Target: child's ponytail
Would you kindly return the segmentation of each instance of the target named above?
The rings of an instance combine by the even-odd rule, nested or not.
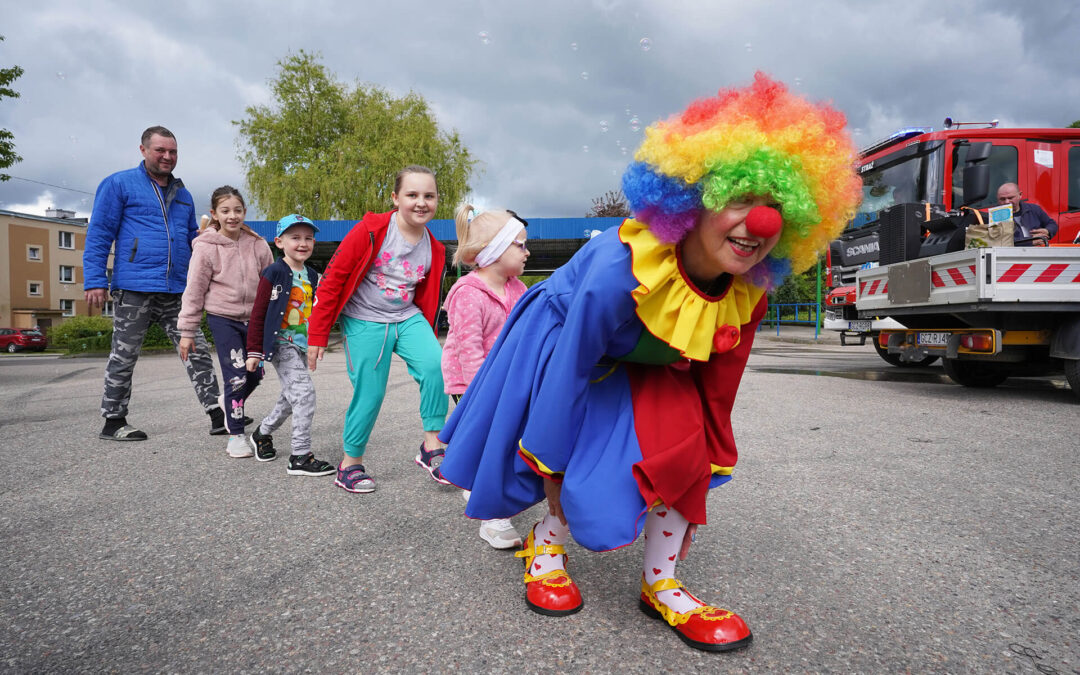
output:
[[[470,204],[466,204],[461,205],[455,212],[455,227],[457,239],[457,243],[452,260],[452,264],[456,266],[464,264],[471,264],[475,257],[475,250],[467,261],[463,259],[471,247],[469,247],[470,214],[475,213],[475,208]]]

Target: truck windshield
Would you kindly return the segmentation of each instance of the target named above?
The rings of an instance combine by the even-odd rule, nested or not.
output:
[[[863,183],[863,199],[848,229],[855,229],[877,221],[879,212],[883,209],[898,203],[936,201],[941,199],[942,142],[925,142],[910,146],[862,164],[859,170]]]

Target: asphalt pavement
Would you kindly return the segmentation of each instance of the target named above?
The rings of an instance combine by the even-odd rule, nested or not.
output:
[[[784,328],[760,333],[735,406],[734,425],[741,456],[734,480],[709,495],[710,521],[677,574],[696,595],[743,615],[756,636],[751,648],[723,655],[686,648],[667,627],[637,610],[642,543],[599,555],[570,545],[570,568],[585,597],[585,610],[566,618],[541,617],[525,608],[520,560],[481,541],[457,490],[436,484],[412,461],[421,440],[417,388],[397,358],[366,462],[379,487],[372,495],[348,494],[324,478],[286,476],[284,458],[268,463],[228,458],[224,438],[207,435],[209,425],[174,354],[146,355],[138,362],[130,421],[151,435],[146,442],[122,443],[97,440],[104,358],[0,357],[0,445],[7,469],[0,479],[0,666],[7,672],[694,672],[991,673],[1080,672],[1080,535],[1077,491],[1080,451],[1076,397],[1058,384],[1023,383],[982,391],[953,386],[932,369],[901,378],[873,353]],[[318,403],[314,432],[316,454],[334,463],[341,459],[340,430],[350,391],[341,351],[334,351],[315,372]],[[247,407],[255,418],[269,410],[279,390],[272,370]],[[540,515],[536,506],[512,520],[524,532]],[[287,426],[273,438],[287,452]]]

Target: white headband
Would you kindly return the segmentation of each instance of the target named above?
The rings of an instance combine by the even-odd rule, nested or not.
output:
[[[518,232],[525,228],[524,224],[515,218],[511,217],[495,236],[475,257],[476,265],[481,268],[488,266],[498,260],[508,247],[513,243]]]

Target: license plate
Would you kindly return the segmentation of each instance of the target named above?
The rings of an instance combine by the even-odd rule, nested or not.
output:
[[[917,334],[917,344],[924,345],[947,345],[951,334],[947,332],[921,332]]]
[[[855,332],[869,332],[871,329],[871,320],[860,320],[858,321],[849,321],[849,330]]]

